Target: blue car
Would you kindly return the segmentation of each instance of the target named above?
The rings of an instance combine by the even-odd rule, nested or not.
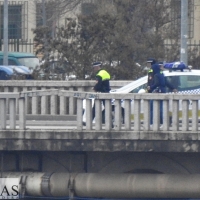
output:
[[[0,65],[0,80],[6,80],[15,79],[19,80],[24,79],[33,79],[32,76],[32,72],[28,67],[22,66],[15,66],[9,65],[11,66],[6,66]]]

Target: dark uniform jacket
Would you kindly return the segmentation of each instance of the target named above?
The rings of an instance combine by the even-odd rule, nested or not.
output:
[[[175,89],[165,78],[165,77],[163,73],[161,69],[160,71],[160,66],[158,64],[154,64],[156,65],[153,65],[153,71],[154,75],[153,79],[153,83],[154,84],[150,85],[151,91],[155,91],[153,90],[158,89],[159,92],[162,93],[166,93],[166,87],[170,88],[171,90]]]

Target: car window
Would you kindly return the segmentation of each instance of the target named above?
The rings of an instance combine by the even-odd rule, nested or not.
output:
[[[180,76],[168,76],[164,78],[166,78],[166,79],[170,84],[171,85],[175,88],[179,90],[180,92]],[[166,88],[166,92],[171,92],[171,91],[167,86]]]
[[[179,75],[181,76],[170,76],[166,77],[166,78],[174,87],[178,89],[178,91],[192,90],[200,88],[200,76],[194,75],[181,75],[183,76]],[[168,88],[167,91],[169,91]]]
[[[23,65],[27,67],[31,67],[29,68],[36,69],[39,65],[39,59],[35,57],[25,57],[23,58],[18,58],[18,59],[22,66]]]
[[[143,84],[139,86],[136,88],[135,88],[131,91],[129,92],[132,93],[138,93],[140,91],[138,90],[145,89],[146,91],[147,87],[147,83],[146,83],[144,84]]]

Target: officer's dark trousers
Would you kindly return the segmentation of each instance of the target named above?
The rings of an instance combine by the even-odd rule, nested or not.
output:
[[[153,100],[150,100],[150,123],[152,126],[153,122]],[[160,100],[160,124],[163,124],[163,100]]]

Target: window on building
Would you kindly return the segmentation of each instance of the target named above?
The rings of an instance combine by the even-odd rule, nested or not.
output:
[[[51,27],[53,25],[55,12],[56,12],[57,3],[55,2],[48,2],[46,3],[45,4],[46,21],[46,25],[49,27]],[[39,27],[39,26],[43,26],[43,7],[42,3],[37,3],[36,6],[36,26]]]
[[[181,0],[171,0],[171,30],[177,32],[177,34],[180,34],[180,30],[181,18]]]
[[[194,36],[194,0],[190,0],[192,1],[187,1],[189,2],[188,13],[188,28],[189,34],[188,32],[189,38],[193,38]]]
[[[41,3],[37,3],[36,6],[36,27],[42,26],[43,25],[42,10],[42,4]]]
[[[46,21],[46,26],[50,28],[48,29],[51,29],[51,32],[48,33],[52,35],[53,38],[55,34],[56,25],[56,21],[57,22],[59,21],[58,16],[59,16],[58,1],[53,1],[51,2],[46,2],[45,5]],[[44,26],[43,25],[43,7],[42,3],[37,3],[36,6],[36,27]]]
[[[28,33],[28,25],[27,21],[28,3],[27,1],[21,2],[23,1],[18,2],[14,1],[9,1],[8,8],[8,39],[27,39]],[[0,2],[0,38],[3,39],[4,21],[4,9],[3,2]]]

